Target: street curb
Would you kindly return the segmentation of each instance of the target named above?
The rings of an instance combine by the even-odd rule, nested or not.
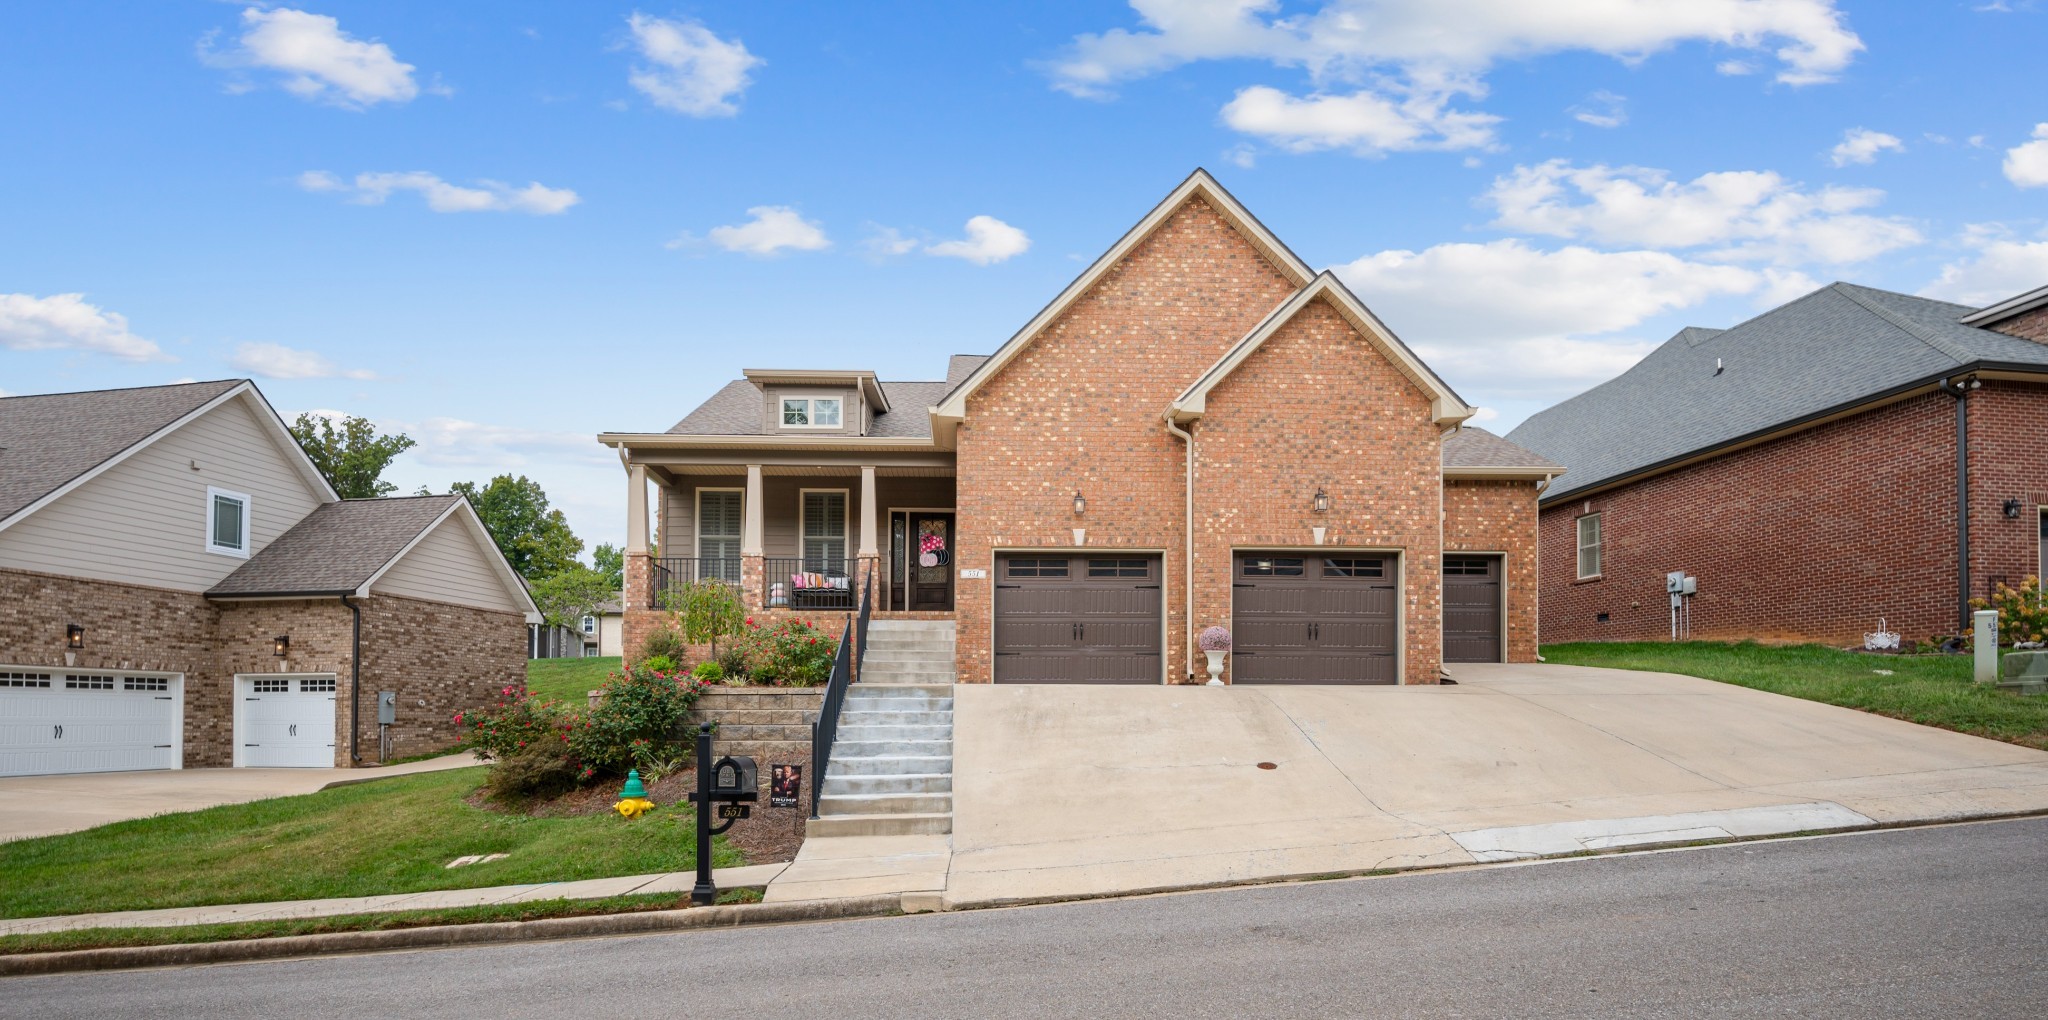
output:
[[[497,922],[200,943],[94,949],[0,956],[0,977],[44,975],[74,972],[215,964],[349,953],[638,934],[899,914],[901,895],[887,894],[841,899],[733,905],[509,922]]]

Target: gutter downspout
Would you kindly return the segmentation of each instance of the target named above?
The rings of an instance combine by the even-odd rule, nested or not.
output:
[[[1195,442],[1192,433],[1179,427],[1169,411],[1164,417],[1167,430],[1181,439],[1185,445],[1185,461],[1184,534],[1186,539],[1184,589],[1184,624],[1185,628],[1183,654],[1186,672],[1185,679],[1192,681],[1195,677],[1192,653],[1194,642],[1193,592],[1194,588],[1193,481]]]
[[[1956,412],[1955,431],[1957,502],[1957,558],[1959,633],[1968,633],[1971,625],[1970,598],[1969,542],[1967,393],[1976,380],[1959,380],[1952,382],[1944,377],[1938,384],[1939,389],[1954,399]]]
[[[350,731],[349,752],[352,765],[361,765],[361,758],[358,747],[359,738],[360,677],[361,621],[360,605],[351,601],[349,596],[343,595],[339,600],[352,611]]]

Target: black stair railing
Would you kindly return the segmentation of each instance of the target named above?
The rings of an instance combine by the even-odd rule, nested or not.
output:
[[[849,617],[834,656],[834,661],[819,714],[812,724],[813,761],[812,765],[811,818],[818,818],[823,787],[847,690],[857,674],[872,608],[872,580],[871,576],[864,587],[858,618]]]

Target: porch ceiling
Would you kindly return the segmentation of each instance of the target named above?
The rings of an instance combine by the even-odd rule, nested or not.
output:
[[[659,482],[672,485],[681,478],[700,479],[704,478],[745,479],[746,465],[649,465],[649,472]],[[825,477],[857,481],[862,465],[764,465],[761,470],[764,477]],[[948,464],[943,466],[875,466],[877,478],[930,477],[952,477],[955,473],[953,466]]]

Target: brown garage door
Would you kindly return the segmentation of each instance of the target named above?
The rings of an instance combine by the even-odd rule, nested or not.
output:
[[[1235,558],[1233,583],[1234,625],[1233,681],[1238,683],[1347,684],[1396,684],[1397,611],[1396,560],[1392,554],[1315,555],[1299,553],[1245,553]]]
[[[998,682],[1037,683],[1161,683],[1161,568],[1159,556],[1005,554],[998,556],[994,603],[995,637],[994,679]]]
[[[1502,662],[1502,559],[1498,556],[1446,556],[1444,562],[1444,657],[1447,662]]]

